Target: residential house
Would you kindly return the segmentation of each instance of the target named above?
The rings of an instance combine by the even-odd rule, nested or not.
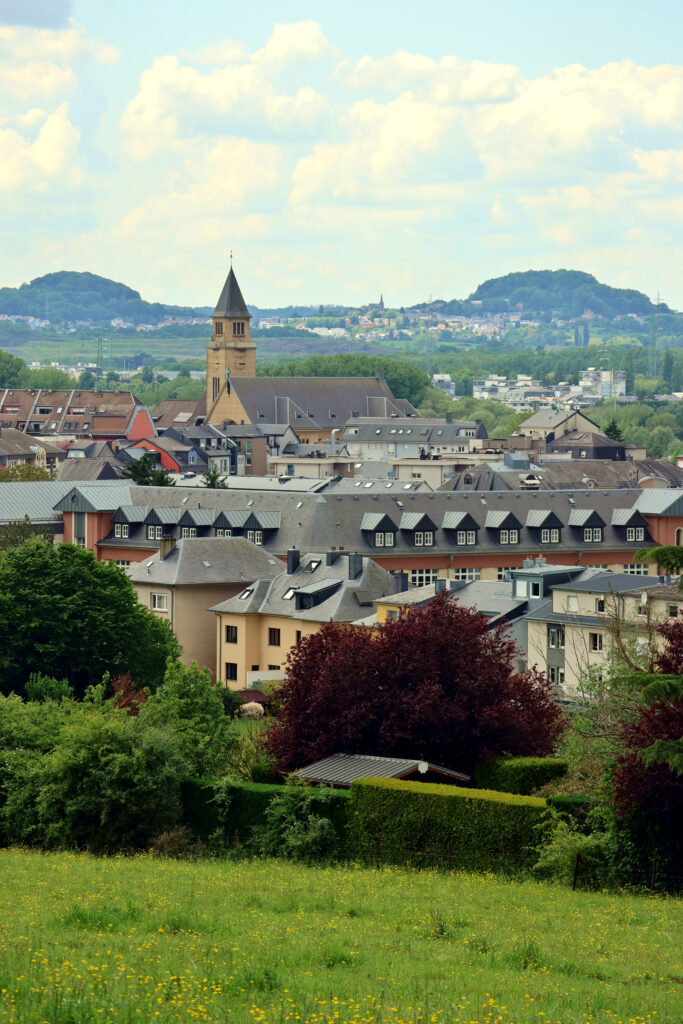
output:
[[[522,423],[518,429],[518,433],[534,439],[540,439],[550,442],[556,440],[573,431],[593,432],[597,429],[597,425],[582,413],[576,410],[563,410],[543,409],[534,414]]]
[[[376,597],[393,590],[394,582],[390,573],[380,567],[371,559],[362,555],[333,551],[302,554],[294,549],[287,552],[287,568],[274,578],[257,579],[236,596],[215,605],[218,646],[218,673],[231,688],[238,690],[265,678],[282,678],[287,655],[302,637],[315,633],[326,622],[353,622],[364,608],[370,610]]]
[[[24,465],[33,465],[54,474],[66,457],[65,452],[60,448],[46,439],[27,436],[23,431],[11,427],[1,426],[0,431],[0,474],[3,469]]]
[[[282,563],[243,537],[226,539],[197,537],[195,528],[187,528],[184,537],[177,541],[173,538],[162,539],[159,551],[143,561],[133,565],[128,572],[140,602],[172,625],[182,649],[182,659],[188,667],[194,660],[202,668],[208,668],[216,681],[216,634],[215,615],[209,609],[217,602],[231,598],[255,580],[270,580],[280,572]]]
[[[82,437],[105,440],[122,438],[133,439],[154,436],[156,432],[152,418],[146,406],[130,392],[118,391],[31,389],[0,389],[0,425],[24,430],[28,435],[77,438]]]
[[[481,421],[430,420],[409,418],[402,418],[356,417],[346,422],[341,433],[341,443],[352,458],[363,461],[375,460],[386,461],[397,459],[429,459],[466,453],[484,446],[480,443],[488,436]]]

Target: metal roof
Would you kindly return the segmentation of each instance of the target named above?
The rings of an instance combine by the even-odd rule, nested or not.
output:
[[[297,594],[302,594],[311,595],[323,592],[334,587],[338,587],[342,584],[343,580],[339,578],[324,578],[312,583],[297,588]]]
[[[422,760],[362,755],[336,754],[299,769],[294,774],[312,782],[318,782],[341,786],[350,786],[354,780],[364,778],[399,778],[412,773],[424,774],[434,772],[442,774],[450,779],[465,782],[470,780],[469,776]]]
[[[415,530],[426,516],[426,512],[403,512],[399,525],[399,529],[406,530]]]
[[[485,522],[485,527],[488,528],[496,529],[502,526],[508,517],[512,515],[512,512],[508,509],[501,510],[491,510],[487,512]]]
[[[581,527],[591,518],[594,513],[594,510],[588,509],[572,509],[569,514],[568,523],[569,527]]]
[[[123,519],[130,523],[135,522],[144,522],[148,514],[149,508],[145,505],[121,505],[117,511]]]
[[[53,506],[56,511],[93,512],[99,512],[114,511],[122,505],[131,503],[131,483],[127,482],[112,483],[82,482],[75,486],[65,481],[67,492]]]
[[[248,318],[252,318],[249,312],[236,279],[232,266],[231,266],[216,306],[212,315],[218,316]]]
[[[442,529],[457,529],[460,524],[468,517],[469,513],[466,511],[448,511],[444,513],[442,524]]]
[[[208,527],[212,526],[216,518],[216,510],[212,508],[198,508],[196,509],[190,509],[184,514],[189,517],[195,526],[204,527]]]
[[[281,523],[281,513],[278,511],[260,511],[254,514],[254,515],[263,530],[279,530]]]
[[[526,522],[525,524],[527,528],[539,528],[545,523],[547,519],[553,515],[552,511],[545,509],[531,509],[527,514]]]
[[[557,585],[552,589],[556,590],[574,592],[600,593],[642,591],[645,587],[652,588],[651,577],[641,577],[635,574],[615,573],[605,570],[604,572],[589,578]],[[656,589],[656,582],[653,587]]]
[[[637,509],[633,508],[623,508],[619,509],[614,509],[612,513],[611,526],[625,526],[635,517],[640,519]]]
[[[683,515],[683,489],[666,488],[662,489],[648,489],[643,491],[634,504],[634,508],[646,515]]]
[[[361,522],[360,527],[361,531],[375,531],[385,518],[385,512],[373,512],[371,513],[364,513]]]

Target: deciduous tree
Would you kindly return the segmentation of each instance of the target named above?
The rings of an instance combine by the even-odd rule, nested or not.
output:
[[[515,673],[511,665],[515,647],[502,629],[491,630],[483,617],[443,595],[427,606],[415,609],[374,629],[328,623],[315,634],[305,638],[289,653],[286,679],[279,693],[282,703],[276,724],[267,736],[267,747],[283,772],[337,752],[416,757],[467,772],[478,758],[504,753],[542,756],[551,752],[562,729],[561,714],[553,703],[547,679],[536,672]]]

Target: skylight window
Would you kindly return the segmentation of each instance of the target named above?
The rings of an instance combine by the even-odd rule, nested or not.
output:
[[[297,588],[289,588],[283,596],[283,600],[290,600],[293,598]]]
[[[249,598],[253,593],[253,588],[246,588],[239,596],[238,600],[245,600]]]
[[[368,488],[372,487],[372,481],[368,481],[363,484],[364,488]]]
[[[302,572],[309,573],[313,573],[318,567],[321,563],[320,560],[311,560],[305,567]]]

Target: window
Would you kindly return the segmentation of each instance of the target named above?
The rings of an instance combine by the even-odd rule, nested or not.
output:
[[[603,633],[589,633],[589,647],[592,652],[601,652],[603,649]]]
[[[151,595],[151,609],[157,611],[167,611],[168,607],[168,598],[166,594],[152,592]]]
[[[398,619],[399,615],[399,609],[393,608],[388,608],[386,612],[386,619],[389,620]]]
[[[216,536],[219,538],[232,537],[232,529],[216,528]]]
[[[678,618],[678,605],[668,605],[668,618]]]
[[[269,646],[280,646],[281,640],[281,632],[279,628],[272,628],[272,627],[268,629],[268,642]]]
[[[222,321],[216,321],[215,324],[215,334],[218,335],[222,335],[223,333],[223,325]]]
[[[247,530],[247,539],[253,543],[257,545],[262,545],[263,541],[263,534],[261,530]]]
[[[585,528],[583,532],[584,536],[584,542],[589,543],[598,543],[602,541],[602,528]]]
[[[567,599],[567,612],[578,612],[579,610],[578,597],[575,595],[569,595]]]
[[[235,663],[225,662],[225,681],[237,681],[237,664]]]
[[[297,629],[296,634],[296,644],[299,644],[302,638],[302,631]]]
[[[559,685],[564,685],[565,673],[564,669],[558,666],[550,666],[548,670],[548,677],[550,681]]]
[[[235,625],[225,625],[225,643],[237,643],[238,635],[238,627]]]
[[[320,564],[320,560],[312,560],[304,567],[303,572],[308,573],[313,573],[317,568]]]
[[[435,581],[438,577],[438,571],[435,569],[415,569],[410,571],[410,581],[413,586],[422,586]]]
[[[385,532],[377,531],[374,536],[374,543],[376,547],[387,547],[394,546],[394,532]]]
[[[623,573],[644,576],[648,575],[648,563],[630,563],[623,566]]]
[[[289,588],[283,596],[283,600],[291,600],[294,596],[296,592],[296,588]]]
[[[453,570],[453,580],[471,582],[481,580],[481,570],[477,568],[467,567],[462,568],[457,568]]]
[[[116,560],[115,563],[118,567],[125,568],[131,565],[130,560]]]
[[[541,529],[541,543],[559,543],[559,529]]]
[[[539,581],[532,581],[530,584],[530,596],[537,598],[541,596],[541,586]]]
[[[197,538],[197,532],[196,528],[192,527],[183,527],[181,530],[181,539],[193,538]]]
[[[565,630],[563,626],[548,626],[548,647],[554,649],[565,649]]]
[[[433,531],[416,531],[414,535],[414,542],[415,546],[433,546],[434,536]]]
[[[268,671],[279,671],[280,669],[280,665],[270,664],[268,666]]]
[[[118,538],[129,538],[129,525],[126,523],[116,523],[114,526],[114,536]]]
[[[500,530],[499,539],[500,544],[517,544],[519,540],[519,530]]]
[[[476,545],[476,531],[471,530],[469,531],[457,531],[456,538],[456,543],[459,545]]]
[[[245,327],[244,322],[233,322],[233,336],[243,336],[245,332]]]
[[[604,597],[600,597],[595,599],[595,607],[597,613],[605,613],[605,601]]]
[[[147,538],[150,540],[161,540],[162,536],[162,526],[151,526],[151,525],[147,527]]]
[[[510,572],[516,567],[497,567],[497,581],[503,581],[506,577],[506,573]]]
[[[640,541],[644,540],[644,528],[636,528],[628,527],[626,533],[627,541]]]

